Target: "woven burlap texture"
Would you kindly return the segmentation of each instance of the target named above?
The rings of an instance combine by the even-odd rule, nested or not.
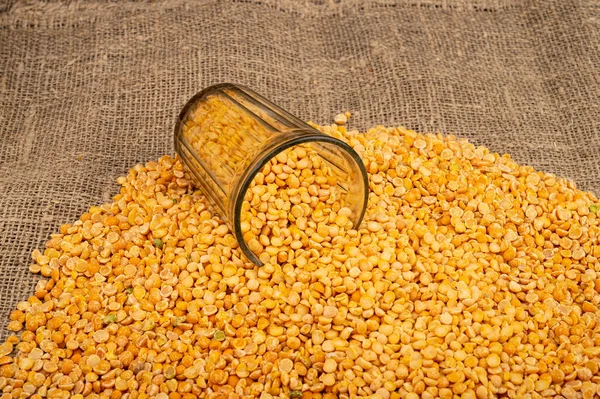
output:
[[[328,124],[338,111],[352,111],[351,127],[362,129],[376,124],[403,125],[425,132],[453,133],[502,153],[509,153],[519,162],[575,180],[580,188],[600,193],[600,4],[593,1],[522,1],[518,0],[438,1],[317,1],[265,0],[184,2],[180,1],[136,2],[62,2],[34,3],[9,0],[0,4],[0,337],[5,337],[9,311],[31,294],[39,277],[28,272],[31,251],[42,246],[62,223],[73,222],[88,207],[106,202],[119,190],[115,180],[135,164],[173,153],[172,132],[175,116],[188,98],[204,87],[219,82],[236,82],[250,86],[301,118]]]

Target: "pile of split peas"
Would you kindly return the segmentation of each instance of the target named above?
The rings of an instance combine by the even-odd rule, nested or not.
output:
[[[360,155],[368,171],[370,191],[366,216],[358,229],[352,227],[351,214],[326,163],[308,146],[295,147],[273,158],[256,177],[244,199],[242,227],[246,240],[265,265],[259,268],[245,259],[228,227],[211,211],[204,196],[193,186],[180,161],[170,156],[132,168],[126,177],[119,177],[120,191],[110,203],[92,207],[75,222],[61,226],[42,251],[34,250],[31,271],[42,275],[33,296],[17,305],[8,327],[14,333],[0,347],[0,398],[222,399],[237,398],[407,398],[592,398],[600,395],[600,215],[597,197],[577,189],[572,182],[536,170],[452,136],[426,135],[402,128],[377,126],[363,133],[346,129],[347,114],[335,117],[336,125],[314,127],[349,144]]]

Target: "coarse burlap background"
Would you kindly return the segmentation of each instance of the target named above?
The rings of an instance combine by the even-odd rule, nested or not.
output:
[[[61,223],[74,221],[89,206],[108,201],[118,188],[114,180],[135,164],[173,153],[172,132],[175,116],[188,98],[205,86],[223,81],[247,84],[301,118],[329,124],[336,112],[352,110],[351,127],[362,129],[376,124],[403,125],[426,132],[454,133],[503,153],[510,153],[519,162],[575,180],[581,188],[600,193],[600,7],[599,1],[444,0],[362,1],[298,1],[284,0],[115,2],[95,1],[64,2],[0,1],[0,337],[5,337],[9,312],[30,294],[39,277],[28,272],[31,250],[40,248]]]

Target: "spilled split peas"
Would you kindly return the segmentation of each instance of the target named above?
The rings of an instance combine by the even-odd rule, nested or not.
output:
[[[578,190],[571,182],[517,164],[510,159],[451,136],[424,135],[402,128],[375,127],[364,133],[347,131],[340,116],[335,125],[316,128],[349,143],[362,157],[370,178],[369,204],[363,225],[353,230],[342,204],[319,207],[312,197],[327,202],[323,178],[308,202],[293,203],[288,189],[300,189],[302,182],[291,179],[270,193],[267,182],[256,181],[248,199],[248,231],[269,256],[261,269],[243,259],[232,233],[208,208],[204,196],[193,188],[180,162],[170,157],[134,167],[127,176],[118,179],[122,191],[109,203],[94,207],[52,236],[44,251],[34,251],[32,271],[43,275],[34,295],[12,312],[9,329],[21,333],[0,346],[0,398],[343,398],[451,398],[538,397],[591,398],[598,394],[600,359],[600,261],[598,198]],[[309,153],[300,155],[314,175],[319,171]],[[270,208],[287,212],[266,218]],[[270,165],[283,164],[283,157]]]

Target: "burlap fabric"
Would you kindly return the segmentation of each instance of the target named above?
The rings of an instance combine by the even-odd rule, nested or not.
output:
[[[329,124],[336,112],[352,110],[351,126],[362,129],[375,124],[402,125],[426,132],[454,133],[503,153],[510,153],[517,161],[575,180],[580,187],[600,193],[600,4],[596,1],[447,0],[359,1],[317,1],[265,0],[188,2],[174,1],[112,3],[100,1],[35,3],[5,0],[0,5],[0,337],[5,337],[9,311],[31,294],[39,277],[28,273],[31,250],[40,248],[61,223],[73,221],[89,206],[107,201],[118,191],[115,179],[135,164],[173,153],[172,132],[175,116],[190,95],[217,81],[247,84],[301,118]]]

